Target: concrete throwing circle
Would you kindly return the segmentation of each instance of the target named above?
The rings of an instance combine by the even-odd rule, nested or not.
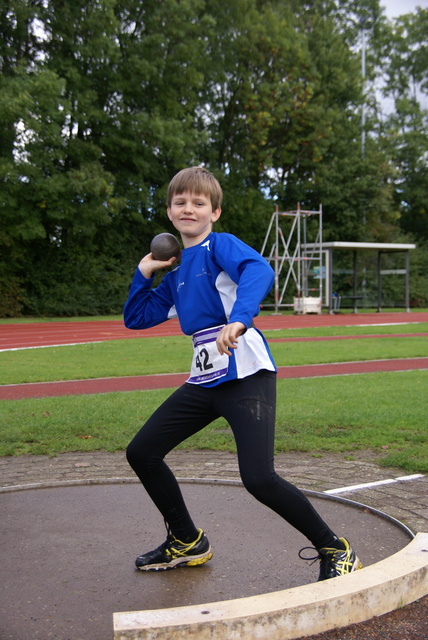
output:
[[[0,599],[0,637],[4,640],[33,640],[52,637],[56,640],[105,640],[112,636],[112,615],[114,611],[129,611],[175,607],[251,596],[295,587],[317,581],[318,562],[311,566],[298,558],[298,550],[309,545],[307,540],[275,514],[252,498],[243,487],[235,484],[193,482],[180,485],[197,525],[205,529],[213,548],[215,558],[201,567],[154,573],[139,572],[133,569],[136,555],[158,546],[166,537],[163,521],[139,483],[74,485],[0,493],[2,553],[1,563],[2,587]],[[348,536],[365,566],[378,562],[405,547],[410,541],[409,532],[396,521],[382,517],[361,505],[310,494],[310,500],[337,534]]]

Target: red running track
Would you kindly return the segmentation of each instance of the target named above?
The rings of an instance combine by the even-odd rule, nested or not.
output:
[[[0,386],[0,400],[15,400],[27,398],[56,397],[70,395],[88,395],[92,394],[156,389],[177,387],[185,382],[188,377],[188,373],[180,373],[176,374],[165,374],[111,378],[21,384]],[[383,360],[339,363],[283,367],[278,367],[278,377],[289,379],[382,372],[418,370],[428,370],[428,358],[410,358],[409,359]]]
[[[161,337],[182,334],[177,320],[170,320],[156,327],[142,331],[134,331],[125,328],[122,321],[107,321],[59,322],[0,324],[0,351],[6,350],[98,342],[149,337]],[[398,312],[392,313],[343,314],[333,315],[326,314],[314,315],[261,316],[256,319],[256,325],[261,331],[272,330],[308,328],[330,326],[372,326],[428,322],[428,313],[415,313]]]

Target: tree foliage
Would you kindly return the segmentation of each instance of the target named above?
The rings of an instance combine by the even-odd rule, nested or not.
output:
[[[392,241],[406,233],[419,240],[427,240],[427,115],[420,97],[427,96],[427,11],[421,9],[390,24],[383,16],[378,0],[234,1],[198,0],[4,0],[0,14],[0,315],[67,315],[119,312],[134,268],[155,233],[171,229],[164,213],[166,185],[177,170],[191,164],[205,164],[219,177],[225,190],[224,213],[217,228],[235,233],[259,250],[273,208],[294,209],[298,201],[314,209],[323,203],[325,236],[329,239]],[[361,77],[360,42],[363,27],[368,40],[366,84]],[[361,152],[361,110],[364,102],[367,110],[367,143]],[[386,117],[380,110],[379,83],[393,107]]]
[[[418,8],[414,14],[404,15],[393,24],[385,25],[379,53],[379,61],[383,74],[383,94],[393,104],[393,109],[385,120],[382,135],[384,145],[397,172],[395,184],[395,202],[401,213],[400,224],[403,230],[424,239],[428,240],[428,105],[428,10]]]

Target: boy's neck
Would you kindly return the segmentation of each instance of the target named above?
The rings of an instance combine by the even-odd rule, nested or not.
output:
[[[207,232],[209,233],[204,234],[203,237],[196,237],[194,238],[186,236],[181,235],[181,237],[184,249],[199,245],[199,244],[203,243],[206,238],[212,233],[212,228]]]

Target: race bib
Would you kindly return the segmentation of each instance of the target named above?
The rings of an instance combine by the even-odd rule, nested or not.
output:
[[[217,348],[216,339],[224,325],[207,329],[195,333],[192,337],[194,352],[190,374],[187,383],[197,384],[206,383],[226,375],[228,371],[229,357],[227,354],[220,354]]]

